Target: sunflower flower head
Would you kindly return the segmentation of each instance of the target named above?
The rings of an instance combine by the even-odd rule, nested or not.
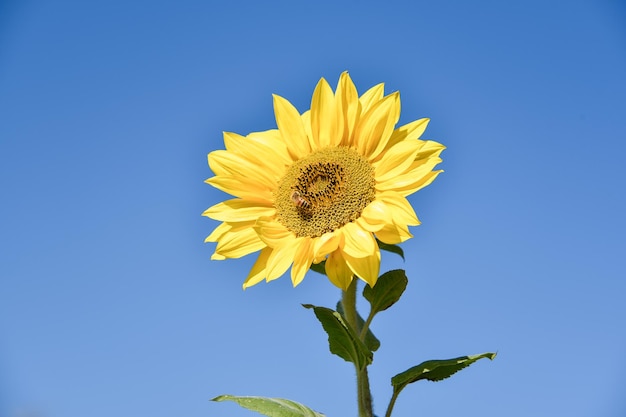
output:
[[[208,155],[209,166],[215,174],[207,183],[235,197],[208,208],[203,215],[222,222],[207,238],[205,242],[218,242],[212,259],[238,258],[260,250],[258,257],[243,285],[247,288],[264,280],[269,281],[279,278],[291,267],[291,277],[294,287],[299,284],[313,263],[324,262],[327,276],[334,285],[345,290],[355,276],[374,287],[379,273],[380,253],[376,239],[388,244],[398,244],[412,237],[407,226],[418,226],[420,222],[406,197],[431,183],[442,170],[432,170],[441,160],[439,155],[446,148],[437,142],[419,140],[430,120],[420,119],[396,128],[400,113],[400,98],[397,92],[385,96],[383,84],[376,85],[360,96],[348,74],[344,71],[334,92],[324,78],[319,81],[313,94],[310,110],[301,113],[286,99],[274,94],[274,111],[278,128],[244,136],[224,132],[225,150],[217,150]]]

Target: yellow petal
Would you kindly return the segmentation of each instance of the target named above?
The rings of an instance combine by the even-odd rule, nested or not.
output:
[[[377,199],[379,199],[386,204],[390,209],[394,224],[418,226],[420,223],[411,205],[405,197],[394,191],[387,191],[377,195]]]
[[[320,258],[324,257],[337,249],[340,243],[341,239],[341,235],[335,232],[328,232],[319,237],[314,239],[313,246],[314,258]]]
[[[276,209],[269,203],[263,206],[251,201],[239,199],[231,199],[215,205],[204,211],[202,215],[217,220],[230,222],[256,220],[261,217],[270,217],[275,215]]]
[[[439,174],[443,172],[443,170],[438,170],[436,171],[431,171],[421,178],[417,179],[412,182],[407,181],[400,184],[394,188],[394,190],[404,196],[407,196],[411,194],[416,192],[432,183]]]
[[[275,175],[280,175],[280,171],[293,162],[293,158],[289,154],[286,145],[277,129],[260,132],[254,132],[245,137],[229,132],[224,132],[224,141],[226,149],[248,159],[253,162],[261,166],[265,166],[270,170],[275,171]]]
[[[210,242],[216,242],[220,239],[227,233],[233,233],[238,232],[244,229],[251,228],[256,224],[256,220],[249,221],[235,222],[231,223],[227,222],[222,223],[205,239],[205,243]]]
[[[269,257],[272,252],[272,248],[265,248],[260,252],[256,261],[246,279],[243,284],[243,290],[254,285],[265,279],[266,273],[265,274],[267,261]]]
[[[276,279],[282,276],[287,270],[294,260],[295,254],[302,238],[292,237],[286,241],[283,246],[278,247],[273,250],[268,259],[266,269],[266,279],[268,282]]]
[[[384,90],[384,83],[380,83],[366,91],[359,99],[361,106],[361,114],[366,113],[372,106],[383,98]]]
[[[347,290],[353,278],[353,273],[346,263],[339,251],[335,251],[330,254],[327,259],[325,265],[325,270],[329,279],[334,285],[343,290]]]
[[[208,157],[210,167],[217,176],[227,176],[249,178],[254,178],[264,185],[265,188],[272,189],[276,187],[279,179],[275,167],[273,170],[265,164],[261,164],[257,161],[247,158],[229,151],[219,150],[210,153]]]
[[[217,246],[215,250],[215,254],[228,258],[239,258],[262,249],[267,245],[259,238],[259,237],[253,228],[247,228],[236,232],[228,232],[219,239]]]
[[[313,249],[312,240],[308,238],[303,238],[300,243],[295,255],[291,272],[292,285],[295,287],[303,280],[313,261]]]
[[[357,224],[357,223],[351,222],[343,226],[340,230],[344,238],[343,245],[340,246],[344,253],[356,258],[361,258],[369,256],[377,249],[377,245],[371,233],[363,229]]]
[[[317,149],[317,145],[313,138],[311,127],[310,114],[310,110],[308,110],[303,113],[302,113],[301,117],[307,137],[308,138],[311,149]]]
[[[221,153],[228,155],[233,153],[227,151],[221,150],[217,150],[208,154],[208,165],[215,175],[231,175],[232,171],[228,169],[228,165],[224,166],[224,162],[223,162],[218,158],[216,161],[216,157]]]
[[[394,93],[387,96],[375,104],[361,117],[355,130],[355,140],[357,147],[361,154],[370,160],[374,160],[386,145],[397,121],[398,121],[400,113],[399,93]]]
[[[402,227],[398,225],[394,224],[388,224],[376,233],[376,237],[381,241],[388,244],[396,244],[401,243],[413,237],[413,235],[408,231],[408,227]]]
[[[414,121],[410,123],[406,124],[395,129],[391,136],[387,145],[387,149],[395,145],[400,142],[407,140],[414,140],[419,139],[426,129],[430,119],[426,118],[422,118]]]
[[[277,95],[273,95],[274,99],[274,109],[276,121],[280,132],[290,154],[294,160],[300,159],[309,154],[311,150],[308,139],[306,135],[300,114],[294,106],[287,100]]]
[[[404,196],[408,195],[428,185],[434,179],[432,169],[442,160],[439,158],[433,158],[426,161],[416,161],[414,164],[415,167],[403,174],[398,176],[376,184],[375,187],[377,191],[385,191],[389,190],[398,192]],[[435,177],[442,171],[436,171]]]
[[[422,145],[415,159],[417,160],[422,159],[429,159],[434,157],[438,157],[442,151],[447,148],[443,145],[434,141],[421,141]]]
[[[424,132],[430,122],[430,118],[422,118],[409,123],[398,128],[396,133],[395,131],[393,136],[397,136],[401,138],[401,140],[414,140],[419,139]]]
[[[334,95],[331,88],[323,77],[318,83],[313,94],[310,112],[311,128],[313,140],[316,144],[316,148],[319,149],[337,145],[341,139],[341,135],[338,134],[338,121]]]
[[[421,147],[421,143],[417,141],[404,141],[387,150],[380,161],[372,164],[375,168],[375,175],[377,182],[383,182],[394,178],[404,173],[409,169]]]
[[[388,206],[383,202],[377,199],[368,205],[363,211],[357,222],[363,229],[369,232],[376,232],[387,224],[393,223],[392,217],[392,213]]]
[[[336,92],[337,104],[339,110],[340,116],[343,120],[343,133],[340,145],[346,146],[350,146],[353,144],[352,137],[360,112],[360,104],[357,90],[348,73],[349,72],[343,72],[340,77]]]
[[[236,152],[242,147],[242,144],[246,141],[246,137],[233,132],[228,132],[224,131],[223,134],[223,138],[226,150]]]
[[[255,229],[260,237],[267,246],[274,248],[282,246],[288,241],[295,239],[295,235],[281,224],[281,223],[270,218],[261,218],[256,221]]]
[[[376,252],[367,257],[359,258],[352,257],[344,252],[343,256],[348,266],[354,273],[358,277],[369,284],[372,288],[376,284],[380,268],[380,252],[377,245],[376,247]]]
[[[213,231],[204,241],[205,243],[210,242],[216,242],[226,233],[231,229],[231,226],[227,223],[220,223]]]
[[[273,201],[273,193],[262,183],[250,178],[226,177],[215,176],[204,181],[218,189],[234,196],[258,202],[262,205]]]
[[[344,128],[344,116],[342,106],[342,96],[335,95],[333,96],[334,102],[334,110],[335,110],[333,130],[329,133],[330,137],[330,146],[336,147],[342,145],[344,140],[345,135]]]
[[[272,129],[264,131],[258,132],[253,132],[247,135],[247,137],[251,143],[247,148],[247,155],[256,155],[258,160],[263,162],[267,162],[267,156],[262,150],[253,145],[257,144],[274,152],[277,157],[277,164],[279,161],[281,165],[290,165],[293,161],[293,159],[289,153],[287,147],[282,138],[281,132],[277,129]]]

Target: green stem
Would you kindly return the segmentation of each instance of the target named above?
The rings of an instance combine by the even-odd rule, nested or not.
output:
[[[360,400],[363,405],[364,417],[373,417],[372,398],[370,389],[368,371],[367,372],[367,365],[363,370],[359,372],[357,370],[357,383],[359,391],[360,396]]]
[[[372,404],[372,400],[370,390],[367,366],[362,370],[356,368],[359,417],[373,417]],[[353,276],[353,280],[347,290],[342,292],[342,304],[346,320],[358,336],[360,332],[357,316],[356,303],[357,278]]]
[[[344,312],[345,317],[349,325],[358,333],[358,325],[356,305],[356,301],[357,279],[354,277],[348,289],[342,292],[342,304]]]
[[[360,331],[359,337],[363,342],[364,340],[372,320],[374,316],[371,310],[370,312]]]
[[[390,417],[397,398],[399,391],[396,391],[394,388],[394,391],[389,403],[387,410],[385,414],[385,417]]]

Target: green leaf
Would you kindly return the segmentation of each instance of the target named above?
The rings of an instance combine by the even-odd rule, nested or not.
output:
[[[310,269],[315,272],[319,273],[323,275],[326,275],[325,268],[325,263],[326,261],[325,260],[317,264],[314,264],[316,263],[311,264]]]
[[[394,376],[391,381],[395,394],[399,393],[406,385],[420,380],[439,381],[449,377],[455,373],[468,366],[480,359],[485,358],[494,359],[497,353],[485,353],[477,355],[467,356],[444,360],[432,360],[424,362],[401,373]]]
[[[404,260],[405,260],[404,253],[403,249],[400,246],[392,244],[387,244],[377,239],[376,240],[378,245],[381,250],[383,250],[394,253],[398,255]]]
[[[370,351],[375,352],[380,346],[380,342],[374,335],[369,328],[366,333],[364,342],[367,347]],[[358,312],[357,313],[358,331],[363,328],[365,322]],[[345,316],[342,304],[340,300],[337,304],[337,310],[342,316],[345,323]]]
[[[373,353],[358,337],[353,329],[345,323],[340,313],[328,308],[315,306],[308,304],[303,304],[305,308],[312,309],[328,335],[329,346],[331,353],[335,354],[347,361],[354,363],[358,370],[362,370],[368,365],[372,363],[373,357]]]
[[[372,311],[370,314],[374,315],[381,311],[385,310],[398,301],[407,286],[408,281],[404,270],[399,269],[386,272],[378,278],[377,282],[373,288],[368,285],[364,286],[363,295],[370,303]]]
[[[245,408],[259,413],[266,416],[273,417],[324,417],[324,415],[316,412],[309,408],[303,405],[293,401],[284,399],[263,397],[243,396],[222,395],[212,399],[212,401],[233,401]]]

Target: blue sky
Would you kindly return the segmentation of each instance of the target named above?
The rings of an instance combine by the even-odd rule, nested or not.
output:
[[[383,81],[387,92],[401,91],[402,123],[426,116],[432,119],[424,137],[446,144],[442,176],[410,199],[423,224],[413,230],[415,238],[405,244],[406,263],[387,255],[382,269],[405,268],[410,279],[407,291],[396,307],[378,316],[372,328],[382,342],[371,370],[375,407],[381,416],[390,395],[389,377],[423,360],[498,351],[495,362],[482,361],[445,382],[416,384],[406,389],[396,403],[395,416],[622,416],[626,414],[625,253],[626,7],[618,1],[451,1],[181,2],[61,1],[3,2],[0,9],[0,181],[2,189],[0,259],[0,417],[254,416],[232,404],[208,402],[221,393],[288,397],[332,416],[356,415],[352,366],[328,352],[325,334],[304,303],[333,306],[340,293],[324,277],[312,273],[294,290],[288,277],[242,291],[241,285],[255,257],[223,262],[209,261],[214,246],[202,242],[217,224],[199,214],[226,196],[202,182],[211,175],[205,154],[223,147],[221,131],[247,132],[275,128],[271,93],[283,95],[304,112],[320,76],[335,84],[341,72],[348,69],[360,92]]]

